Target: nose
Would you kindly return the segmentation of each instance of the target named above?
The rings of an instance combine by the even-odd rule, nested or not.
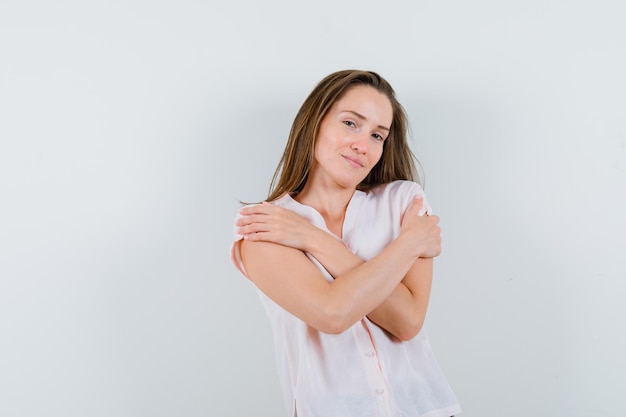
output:
[[[359,153],[363,154],[367,153],[368,147],[368,143],[369,137],[366,136],[368,135],[357,135],[354,139],[351,145],[351,149]]]

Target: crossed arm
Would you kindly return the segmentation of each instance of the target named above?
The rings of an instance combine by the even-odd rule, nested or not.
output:
[[[313,225],[292,211],[268,204],[246,207],[239,212],[243,215],[236,224],[244,238],[241,244],[242,259],[250,278],[260,289],[281,306],[320,331],[331,333],[340,333],[365,316],[401,340],[409,340],[419,332],[425,318],[432,281],[433,257],[440,253],[440,240],[437,216],[422,217],[417,215],[422,205],[422,200],[415,200],[403,218],[400,235],[376,256],[366,262],[356,256],[338,239]],[[329,283],[302,251],[310,252],[335,279]]]

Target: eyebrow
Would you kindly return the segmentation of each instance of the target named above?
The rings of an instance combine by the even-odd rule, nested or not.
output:
[[[346,112],[354,114],[357,117],[362,120],[367,121],[368,119],[364,116],[355,111],[351,110],[343,110],[343,112]],[[389,132],[390,130],[389,128],[381,125],[379,125],[378,128],[386,131]]]

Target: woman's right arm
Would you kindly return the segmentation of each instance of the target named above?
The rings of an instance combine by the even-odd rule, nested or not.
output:
[[[440,240],[437,216],[423,217],[417,215],[422,205],[413,203],[407,212],[401,228],[400,235],[375,257],[366,262],[355,260],[359,265],[335,276],[335,280],[329,282],[301,250],[271,242],[243,240],[241,244],[241,258],[249,277],[261,291],[285,309],[320,331],[328,333],[340,333],[369,313],[389,296],[396,288],[419,256],[438,256],[440,249]]]

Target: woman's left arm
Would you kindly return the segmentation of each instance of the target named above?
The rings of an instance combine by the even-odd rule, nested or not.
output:
[[[368,314],[368,318],[401,340],[405,341],[414,338],[420,331],[425,320],[432,285],[433,267],[433,258],[418,258],[403,279],[390,296],[385,299],[381,304]]]
[[[342,241],[312,224],[296,213],[290,210],[264,203],[260,205],[246,207],[240,210],[241,218],[237,221],[238,231],[245,239],[253,241],[270,241],[311,253],[326,269],[333,277],[342,275],[362,264],[364,261],[351,252]],[[419,333],[425,318],[432,281],[433,265],[433,258],[418,258],[401,282],[387,299],[367,315],[369,319],[401,340],[409,340]]]

